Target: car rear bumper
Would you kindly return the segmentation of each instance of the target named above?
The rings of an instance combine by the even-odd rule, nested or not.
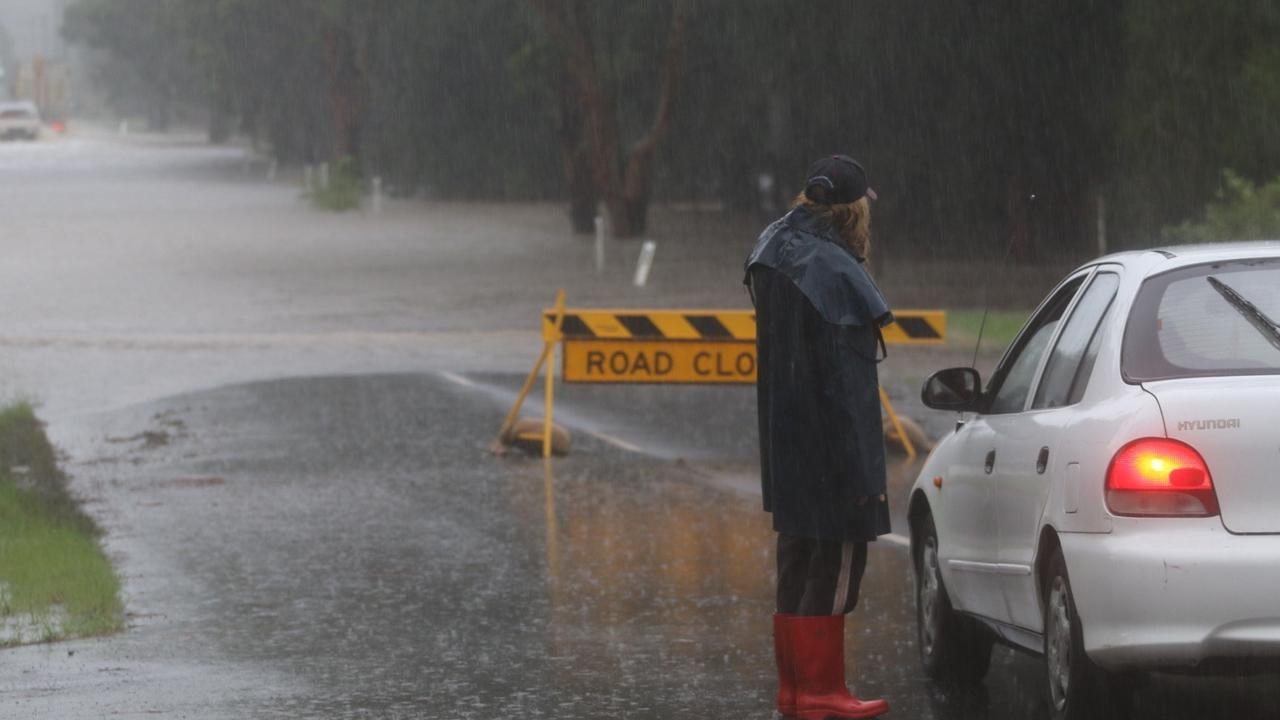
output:
[[[1211,659],[1280,659],[1280,535],[1233,535],[1224,530],[1219,519],[1153,519],[1117,518],[1111,534],[1064,534],[1060,537],[1073,590],[1084,627],[1085,650],[1096,663],[1108,668],[1193,668]]]

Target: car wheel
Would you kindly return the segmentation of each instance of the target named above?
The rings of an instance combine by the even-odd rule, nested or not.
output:
[[[1047,566],[1044,589],[1044,655],[1050,716],[1054,720],[1079,720],[1112,717],[1122,712],[1129,694],[1121,687],[1120,678],[1113,678],[1089,659],[1084,650],[1082,625],[1073,596],[1064,558],[1060,551],[1056,551]]]
[[[938,541],[936,529],[931,516],[926,515],[921,518],[913,547],[917,613],[918,641],[922,663],[927,676],[936,681],[950,681],[968,684],[981,682],[989,667],[994,639],[989,630],[978,622],[954,611],[942,581],[938,557]]]

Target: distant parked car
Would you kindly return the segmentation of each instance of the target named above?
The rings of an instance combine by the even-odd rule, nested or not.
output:
[[[913,488],[909,512],[916,577],[920,649],[925,670],[932,678],[977,681],[987,672],[993,640],[1044,656],[1051,718],[1092,719],[1127,692],[1135,673],[1154,670],[1216,674],[1243,661],[1261,669],[1280,661],[1280,377],[1280,243],[1239,243],[1124,253],[1096,259],[1068,275],[1036,309],[983,390],[977,370],[957,367],[933,374],[922,391],[925,405],[962,412],[953,431],[938,443]]]
[[[37,140],[42,129],[37,105],[29,101],[0,103],[0,138],[5,140],[18,139]]]

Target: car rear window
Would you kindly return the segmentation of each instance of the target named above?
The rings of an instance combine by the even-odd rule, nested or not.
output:
[[[0,118],[7,119],[28,119],[34,116],[29,110],[23,109],[8,109],[6,110],[0,111]]]
[[[1148,278],[1138,292],[1126,327],[1122,355],[1122,369],[1125,379],[1131,382],[1202,376],[1280,374],[1280,271],[1280,258],[1225,261],[1191,266]]]

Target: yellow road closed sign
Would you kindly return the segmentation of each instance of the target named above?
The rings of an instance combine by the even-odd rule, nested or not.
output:
[[[756,380],[756,329],[754,312],[739,310],[611,310],[566,308],[564,290],[557,292],[555,308],[543,311],[543,350],[519,392],[492,448],[499,453],[510,443],[520,409],[539,373],[545,368],[545,409],[542,424],[542,456],[549,459],[553,448],[554,374],[555,346],[562,346],[562,377],[565,382],[629,384],[656,383],[691,384],[753,384]],[[889,344],[940,344],[945,342],[946,317],[944,312],[907,310],[895,313],[896,322],[884,329],[884,341]],[[915,457],[915,450],[882,387],[880,398],[891,424],[909,457]]]
[[[740,384],[756,382],[756,348],[754,342],[650,341],[581,340],[565,342],[563,354],[563,379],[567,382],[592,383],[652,383]]]
[[[544,340],[563,343],[563,380],[572,383],[645,383],[748,384],[756,382],[755,312],[738,310],[651,310],[565,309],[561,318],[554,309],[544,310]],[[940,344],[945,342],[946,317],[943,311],[904,310],[895,313],[896,322],[884,329],[884,340],[890,344]]]

